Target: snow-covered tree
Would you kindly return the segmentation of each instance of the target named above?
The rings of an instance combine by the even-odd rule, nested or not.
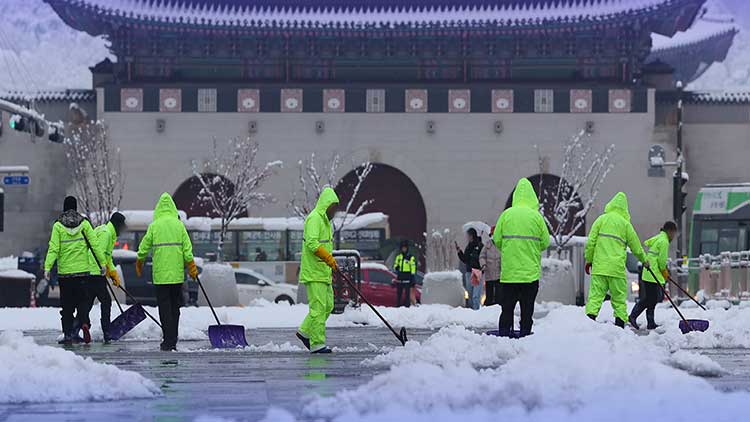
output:
[[[449,228],[442,229],[433,229],[429,234],[425,232],[426,250],[426,263],[428,272],[445,271],[452,270],[456,268],[457,255],[454,246],[455,238]]]
[[[197,200],[208,205],[221,222],[220,233],[217,246],[217,257],[219,261],[223,261],[223,245],[225,241],[229,225],[233,221],[248,214],[248,206],[261,206],[273,200],[273,196],[260,191],[263,185],[282,165],[282,161],[271,161],[260,167],[255,163],[259,147],[258,143],[249,138],[233,138],[220,148],[214,139],[212,154],[210,158],[202,162],[194,160],[192,164],[193,173],[201,186]]]
[[[340,156],[336,154],[328,161],[321,166],[326,171],[321,176],[314,152],[308,159],[298,161],[299,176],[297,189],[292,195],[288,208],[293,216],[304,218],[314,209],[320,194],[325,187],[336,187],[338,181],[337,175],[341,162]],[[355,210],[354,207],[361,188],[374,167],[370,161],[357,166],[353,166],[356,178],[351,195],[346,204],[342,204],[333,222],[334,236],[338,239],[339,233],[357,217],[362,214],[373,201],[369,200],[362,201]]]
[[[559,253],[585,223],[585,218],[597,197],[602,184],[614,166],[612,158],[616,147],[612,144],[603,151],[599,152],[594,151],[590,142],[590,135],[584,129],[566,141],[563,147],[561,171],[558,183],[544,185],[545,178],[541,177],[537,188],[540,204],[540,210],[543,214],[556,248]],[[545,173],[545,163],[537,147],[539,157],[540,175]]]
[[[94,225],[102,224],[108,220],[110,214],[119,208],[123,195],[125,179],[121,164],[120,150],[110,144],[106,125],[101,121],[85,121],[85,114],[73,104],[70,110],[76,118],[71,119],[69,134],[64,140],[64,145],[67,165],[72,176],[74,189],[79,205],[79,211],[88,215]]]

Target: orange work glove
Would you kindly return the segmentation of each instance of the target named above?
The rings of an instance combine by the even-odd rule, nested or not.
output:
[[[323,261],[334,271],[338,271],[338,266],[336,261],[332,254],[327,251],[322,245],[315,251],[315,255]]]
[[[663,269],[662,272],[661,272],[664,279],[665,280],[669,279],[670,277],[669,271],[667,269]]]
[[[142,278],[142,272],[144,264],[144,261],[143,261],[139,259],[137,260],[136,261],[135,267],[136,271],[136,276],[140,278],[141,276]]]
[[[120,281],[118,272],[113,269],[111,269],[107,271],[107,276],[111,279],[114,286],[117,287],[120,285]]]
[[[198,274],[198,269],[193,259],[187,263],[188,271],[189,276],[194,280],[197,280],[199,273]]]

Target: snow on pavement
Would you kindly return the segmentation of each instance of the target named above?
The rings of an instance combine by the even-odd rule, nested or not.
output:
[[[99,400],[111,400],[129,398],[150,398],[161,394],[157,386],[149,380],[134,372],[122,370],[112,365],[95,362],[89,358],[83,358],[69,351],[54,347],[36,345],[34,340],[16,331],[2,331],[0,335],[0,361],[7,363],[0,366],[0,403],[57,402]]]
[[[436,421],[463,419],[495,421],[501,414],[504,420],[543,421],[613,420],[641,419],[645,414],[659,414],[660,420],[697,420],[726,421],[743,419],[750,393],[721,393],[703,379],[692,375],[715,376],[724,373],[720,366],[706,357],[684,350],[672,352],[668,344],[656,340],[656,336],[638,336],[630,330],[622,330],[611,324],[599,324],[588,320],[577,307],[560,307],[535,324],[535,334],[522,340],[513,340],[477,334],[460,327],[446,327],[422,343],[413,342],[370,360],[366,364],[388,366],[388,370],[357,389],[339,392],[332,397],[319,397],[309,400],[302,414],[307,418],[340,421],[356,420],[361,421],[399,420]],[[267,420],[295,420],[289,413],[276,409],[268,413]],[[685,397],[697,398],[711,406],[685,405]]]

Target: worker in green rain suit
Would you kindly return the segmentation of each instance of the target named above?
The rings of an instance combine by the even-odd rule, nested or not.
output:
[[[604,214],[597,218],[591,228],[585,248],[585,270],[587,274],[591,274],[591,280],[588,299],[585,309],[586,314],[595,321],[607,293],[609,292],[615,316],[615,324],[623,329],[628,317],[626,302],[628,286],[625,267],[628,247],[636,258],[640,260],[647,268],[649,265],[637,234],[630,221],[627,197],[625,193],[619,191],[610,202],[606,205]]]
[[[305,346],[313,353],[331,353],[331,349],[326,346],[326,321],[333,309],[332,271],[338,271],[337,263],[332,255],[333,245],[333,232],[331,222],[337,209],[339,200],[334,190],[327,186],[321,193],[315,208],[307,217],[304,224],[303,243],[300,268],[299,282],[306,286],[309,305],[308,315],[302,323],[296,335]]]
[[[644,310],[646,310],[647,322],[647,329],[652,330],[657,328],[654,318],[655,306],[663,299],[661,287],[658,285],[664,286],[666,279],[670,277],[667,267],[670,242],[677,236],[677,225],[671,221],[666,221],[658,234],[646,240],[644,244],[648,248],[647,257],[654,275],[647,271],[642,272],[639,294],[639,300],[633,308],[629,317],[629,323],[636,329],[640,329],[637,319]]]
[[[137,255],[136,268],[136,276],[142,277],[144,264],[148,255],[152,251],[152,280],[154,285],[164,341],[160,345],[161,351],[176,351],[180,314],[180,308],[183,302],[182,291],[184,280],[185,267],[187,267],[189,276],[196,281],[199,275],[192,251],[192,244],[187,231],[179,216],[176,206],[171,196],[165,192],[160,197],[154,210],[153,219],[140,243]]]
[[[519,336],[523,337],[531,334],[535,301],[538,291],[541,272],[541,253],[549,246],[550,240],[549,232],[543,217],[539,211],[539,204],[537,196],[529,180],[523,177],[518,182],[513,194],[511,207],[506,209],[499,217],[493,235],[493,240],[500,253],[502,261],[499,289],[501,312],[499,320],[499,335],[506,337],[513,336],[514,312],[516,303],[520,303],[521,318]]]

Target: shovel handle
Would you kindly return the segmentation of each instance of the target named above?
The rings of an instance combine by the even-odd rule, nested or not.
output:
[[[122,290],[131,301],[135,304],[141,306],[141,307],[146,315],[155,323],[162,329],[162,325],[136,300],[129,292],[120,285],[121,286],[116,286],[121,290]]]
[[[217,315],[203,286],[201,282],[199,277],[195,277],[198,284],[206,299],[207,303],[210,308],[213,315],[218,325],[222,325]]]
[[[109,279],[107,279],[107,283],[106,284],[108,289],[117,305],[119,309],[121,314],[124,312],[122,307],[119,301],[116,296],[114,291],[109,283]]]
[[[346,281],[349,285],[363,300],[372,310],[376,314],[403,345],[405,345],[406,341],[401,335],[397,333],[391,325],[367,299],[356,286],[350,278],[345,274],[338,269],[337,274]]]
[[[667,277],[670,282],[672,283],[679,289],[694,302],[702,309],[705,311],[707,309],[700,303],[691,295],[681,286],[674,280],[670,277]]]
[[[692,328],[688,322],[683,315],[671,298],[662,284],[658,282],[658,279],[650,267],[643,267],[647,269],[654,279],[661,289],[663,293],[667,298],[675,310],[686,325],[687,328]]]

